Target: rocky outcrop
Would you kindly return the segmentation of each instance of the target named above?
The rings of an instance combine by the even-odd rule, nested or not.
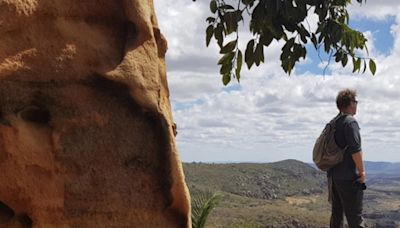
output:
[[[152,1],[136,0],[22,0],[2,0],[0,6],[0,227],[190,227],[190,200],[184,180],[181,164],[176,149],[164,60],[167,44],[158,27]]]

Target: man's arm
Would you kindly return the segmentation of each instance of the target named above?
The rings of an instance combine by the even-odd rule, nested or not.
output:
[[[365,181],[365,170],[363,161],[362,156],[362,151],[360,151],[352,154],[352,158],[355,163],[358,173],[359,178],[358,181],[362,183],[366,182]]]

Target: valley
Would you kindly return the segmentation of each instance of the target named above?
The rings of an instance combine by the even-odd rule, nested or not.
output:
[[[187,183],[193,198],[207,192],[219,192],[222,196],[220,202],[211,214],[205,227],[328,227],[330,214],[330,205],[327,200],[327,186],[325,173],[319,171],[310,165],[296,160],[286,160],[281,162],[269,163],[229,163],[219,164],[197,163],[184,163],[184,169]],[[365,192],[364,205],[364,216],[369,227],[383,227],[388,228],[400,227],[400,175],[400,171],[391,163],[381,163],[377,164],[368,162],[366,169],[370,168],[371,173],[366,180],[368,187]]]

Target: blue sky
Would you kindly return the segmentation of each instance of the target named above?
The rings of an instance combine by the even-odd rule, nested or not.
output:
[[[359,18],[351,19],[349,23],[351,27],[356,28],[361,32],[372,32],[373,36],[376,41],[374,46],[379,54],[385,55],[389,55],[393,47],[394,42],[394,38],[391,33],[391,27],[395,22],[396,17],[391,15],[390,15],[382,19],[378,19],[370,20],[363,18]],[[310,61],[297,67],[297,73],[302,74],[308,71],[315,74],[321,74],[321,67],[315,67],[315,63],[319,62],[321,58],[326,61],[328,60],[328,56],[323,52],[320,53],[318,58],[318,53],[312,45],[308,45],[308,50],[307,54]],[[329,70],[325,73],[332,74]]]
[[[366,5],[355,4],[350,7],[351,25],[363,32],[369,39],[368,47],[370,54],[377,62],[378,68],[376,76],[355,74],[351,74],[351,67],[343,68],[339,64],[331,63],[324,77],[322,75],[325,63],[321,63],[314,49],[309,49],[307,59],[300,63],[290,77],[281,70],[279,58],[282,43],[275,43],[265,50],[266,63],[259,67],[243,71],[240,85],[234,81],[228,88],[222,85],[217,62],[219,57],[216,45],[205,48],[205,19],[208,15],[208,1],[171,0],[155,1],[155,7],[161,31],[168,40],[167,65],[167,73],[174,119],[178,127],[177,145],[182,161],[226,162],[233,161],[269,162],[287,159],[295,159],[310,162],[313,143],[325,124],[336,114],[335,99],[338,91],[344,88],[352,88],[358,90],[359,108],[356,117],[360,123],[364,154],[367,160],[400,162],[400,75],[397,67],[400,63],[400,4],[394,0],[368,1]],[[250,34],[241,33],[243,46]]]

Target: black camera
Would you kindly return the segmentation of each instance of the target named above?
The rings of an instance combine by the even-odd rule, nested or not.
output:
[[[367,188],[367,187],[365,183],[361,183],[357,180],[356,180],[353,182],[358,189],[358,187],[362,190],[366,190]]]
[[[367,187],[365,183],[361,183],[360,186],[362,190],[366,190],[367,188]]]

